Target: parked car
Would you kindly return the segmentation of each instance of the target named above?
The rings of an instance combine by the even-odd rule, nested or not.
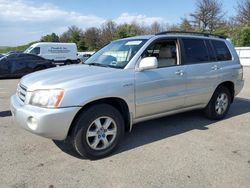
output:
[[[64,65],[75,64],[79,63],[78,61],[77,52],[77,48],[75,43],[65,43],[45,42],[40,42],[32,45],[27,49],[23,52],[25,53],[34,54],[42,57],[49,60],[53,61],[54,64],[59,65]]]
[[[20,77],[30,73],[36,71],[52,67],[52,63],[49,61],[44,59],[44,58],[34,55],[30,54],[18,53],[10,53],[5,56],[1,58],[0,59],[0,77]]]
[[[204,110],[207,117],[211,119],[220,120],[224,118],[228,112],[229,108],[235,97],[241,90],[244,84],[242,67],[239,62],[239,58],[232,44],[224,38],[206,34],[194,33],[165,32],[154,35],[148,36],[141,36],[123,39],[112,42],[97,52],[82,65],[75,65],[42,71],[23,77],[17,87],[17,93],[11,97],[11,112],[21,127],[33,133],[56,140],[63,140],[69,137],[75,150],[81,155],[93,159],[101,158],[110,154],[119,145],[125,131],[131,131],[133,125],[139,122],[168,115],[196,109]]]
[[[81,63],[83,63],[95,53],[93,52],[78,52],[78,59],[79,59]]]

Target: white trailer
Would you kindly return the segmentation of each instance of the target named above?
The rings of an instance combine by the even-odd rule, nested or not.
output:
[[[236,50],[239,56],[241,64],[244,66],[250,66],[250,47],[235,47]]]
[[[32,45],[27,49],[23,52],[26,53],[28,53],[35,54],[49,60],[51,60],[56,64],[60,65],[61,64],[73,64],[78,63],[77,48],[76,44],[74,43],[64,43],[46,42],[40,42]]]

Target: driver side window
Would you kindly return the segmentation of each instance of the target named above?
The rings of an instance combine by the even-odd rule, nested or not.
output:
[[[179,64],[178,61],[178,56],[177,41],[175,40],[166,40],[162,41],[158,41],[150,45],[147,50],[143,53],[142,58],[149,57],[156,57],[158,61],[158,68],[162,68],[166,67],[175,66]]]
[[[36,55],[40,54],[40,47],[37,47],[33,48],[30,52],[31,54],[35,54]]]

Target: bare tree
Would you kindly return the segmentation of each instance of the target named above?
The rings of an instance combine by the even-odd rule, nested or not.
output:
[[[150,27],[150,34],[152,34],[159,33],[161,30],[161,25],[156,21],[152,23]]]
[[[250,26],[250,0],[243,0],[240,2],[238,2],[237,12],[236,21],[241,25],[245,25]]]
[[[194,30],[190,22],[187,18],[182,18],[182,20],[180,24],[180,30],[183,31],[193,31]]]
[[[190,14],[191,18],[192,18],[192,22],[196,28],[200,29],[199,30],[212,32],[217,28],[221,25],[220,24],[223,20],[225,14],[222,9],[222,4],[220,1],[216,0],[197,0],[196,9],[194,13]]]
[[[114,39],[117,27],[116,23],[112,21],[108,21],[102,25],[101,30],[100,45],[102,46],[108,43]]]
[[[101,47],[100,40],[100,31],[99,29],[95,27],[90,27],[92,28],[89,28],[85,31],[84,36],[85,42],[89,49],[90,50],[96,50],[100,48]]]

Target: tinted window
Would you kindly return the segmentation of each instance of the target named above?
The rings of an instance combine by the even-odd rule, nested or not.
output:
[[[205,40],[207,49],[208,50],[209,60],[212,61],[216,61],[216,56],[214,50],[210,41],[211,40]]]
[[[220,41],[212,40],[211,42],[214,48],[217,60],[220,61],[225,61],[232,60],[232,57],[229,50],[224,42]]]
[[[207,62],[209,61],[209,58],[207,50],[205,43],[205,41],[201,39],[189,39],[186,38],[182,39],[184,48],[185,56],[185,62],[188,64],[196,63]]]
[[[40,54],[40,47],[36,47],[34,48],[29,52],[32,54],[36,54],[36,55]]]

